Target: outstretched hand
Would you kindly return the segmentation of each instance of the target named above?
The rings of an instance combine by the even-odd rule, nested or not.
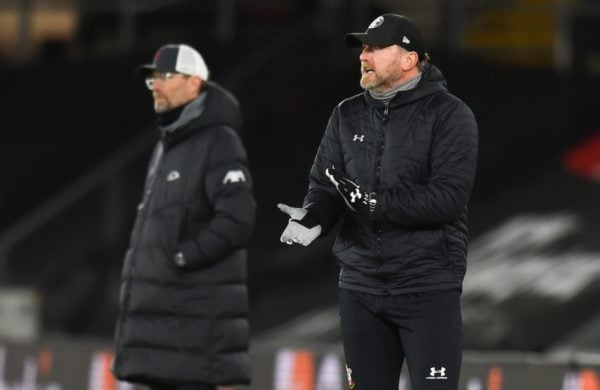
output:
[[[308,221],[304,220],[307,215],[307,209],[293,207],[280,203],[277,206],[279,209],[290,217],[289,221],[280,238],[280,241],[289,245],[296,244],[307,246],[320,236],[322,230],[321,225],[317,224],[316,225],[307,223]]]

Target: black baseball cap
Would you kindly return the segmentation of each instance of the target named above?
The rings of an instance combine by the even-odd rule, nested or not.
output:
[[[364,33],[350,33],[346,34],[344,39],[347,46],[353,48],[359,47],[365,44],[371,46],[387,47],[396,44],[409,51],[415,51],[419,56],[420,61],[424,59],[426,50],[424,40],[422,34],[416,24],[409,18],[402,15],[394,14],[385,14],[374,19]]]
[[[152,63],[140,65],[136,69],[136,74],[145,75],[153,71],[157,71],[162,73],[171,72],[175,72],[192,76],[196,76],[203,80],[208,80],[209,72],[206,64],[200,53],[190,46],[183,44],[167,44],[158,49],[155,55]]]

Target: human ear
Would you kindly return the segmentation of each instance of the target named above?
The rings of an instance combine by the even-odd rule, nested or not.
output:
[[[203,84],[205,82],[198,77],[191,77],[190,80],[191,89],[197,93],[199,92]]]
[[[410,70],[416,66],[418,61],[418,56],[416,52],[409,52],[403,57],[402,66],[404,71],[406,71]]]

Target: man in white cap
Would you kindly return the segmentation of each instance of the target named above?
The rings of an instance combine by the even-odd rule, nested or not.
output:
[[[333,111],[309,175],[309,187],[302,208],[278,205],[291,218],[280,239],[283,243],[308,245],[318,237],[327,234],[341,218],[342,222],[333,250],[341,268],[339,279],[340,318],[350,390],[397,390],[402,366],[406,359],[413,390],[457,390],[461,364],[462,328],[460,297],[466,266],[467,236],[467,206],[475,175],[478,144],[478,131],[474,116],[465,103],[448,92],[445,80],[438,68],[429,63],[422,34],[413,21],[401,15],[385,14],[375,19],[364,33],[346,34],[346,45],[360,49],[360,85],[366,91],[341,102]]]
[[[238,133],[241,128],[241,113],[236,99],[228,92],[209,79],[209,71],[201,55],[192,47],[181,44],[170,44],[159,48],[152,63],[137,68],[152,93],[160,137],[150,161],[143,195],[124,262],[120,300],[120,309],[115,335],[116,351],[113,369],[115,376],[121,380],[147,385],[154,390],[231,390],[233,385],[251,383],[248,356],[249,336],[245,246],[253,230],[256,208],[246,154]]]

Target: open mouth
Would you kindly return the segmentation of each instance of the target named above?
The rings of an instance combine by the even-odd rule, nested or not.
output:
[[[375,72],[373,68],[367,67],[363,67],[362,70],[362,74],[370,74]]]

